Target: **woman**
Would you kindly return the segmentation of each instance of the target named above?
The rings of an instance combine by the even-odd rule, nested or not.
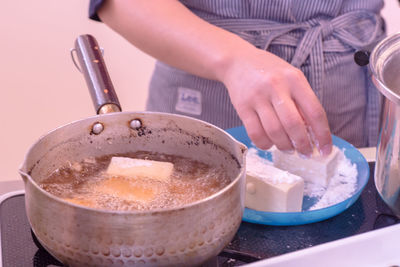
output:
[[[370,82],[367,68],[358,66],[352,61],[355,50],[371,45],[381,38],[384,33],[382,19],[378,16],[383,4],[382,0],[229,0],[91,0],[90,18],[101,20],[138,48],[158,59],[151,81],[147,106],[147,110],[177,113],[191,116],[207,121],[223,128],[235,127],[243,124],[253,142],[261,149],[266,149],[274,144],[281,150],[291,153],[296,150],[306,157],[311,155],[314,143],[322,154],[329,154],[332,146],[331,132],[357,146],[371,146],[377,143],[379,107],[379,95]]]

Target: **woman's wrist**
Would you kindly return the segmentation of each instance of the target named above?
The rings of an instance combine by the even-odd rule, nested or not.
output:
[[[240,68],[240,64],[241,58],[246,58],[249,53],[255,53],[257,48],[251,44],[237,36],[233,36],[229,43],[224,46],[220,47],[220,52],[215,54],[212,59],[213,72],[215,76],[215,80],[217,80],[225,84],[225,85],[229,84],[230,75],[235,72],[235,69]]]

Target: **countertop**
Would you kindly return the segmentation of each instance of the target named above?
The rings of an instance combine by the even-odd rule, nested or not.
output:
[[[6,193],[13,191],[24,189],[24,184],[22,180],[22,179],[20,180],[6,181],[0,182],[0,196]]]

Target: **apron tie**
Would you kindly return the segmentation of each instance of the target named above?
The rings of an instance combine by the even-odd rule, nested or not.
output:
[[[382,30],[382,21],[378,15],[372,12],[363,10],[346,13],[330,20],[314,18],[307,21],[289,24],[284,24],[266,20],[258,19],[207,19],[210,23],[232,32],[260,48],[267,50],[270,45],[283,45],[296,47],[295,53],[290,63],[294,66],[298,68],[305,63],[308,57],[310,61],[311,71],[309,79],[310,84],[320,101],[322,101],[323,96],[324,56],[324,52],[350,52],[371,45],[380,37]]]

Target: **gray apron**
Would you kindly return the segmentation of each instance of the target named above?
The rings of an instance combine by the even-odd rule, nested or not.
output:
[[[380,105],[380,96],[370,80],[370,75],[367,67],[360,67],[354,63],[353,56],[355,51],[373,44],[384,36],[383,23],[379,13],[383,5],[383,0],[214,0],[182,0],[181,2],[197,15],[210,23],[234,33],[259,48],[272,52],[302,70],[323,106],[327,114],[332,133],[346,140],[356,146],[374,146],[377,142]],[[243,125],[232,105],[226,88],[222,83],[195,76],[161,62],[157,62],[150,84],[147,110],[182,114],[205,120],[224,129]]]

